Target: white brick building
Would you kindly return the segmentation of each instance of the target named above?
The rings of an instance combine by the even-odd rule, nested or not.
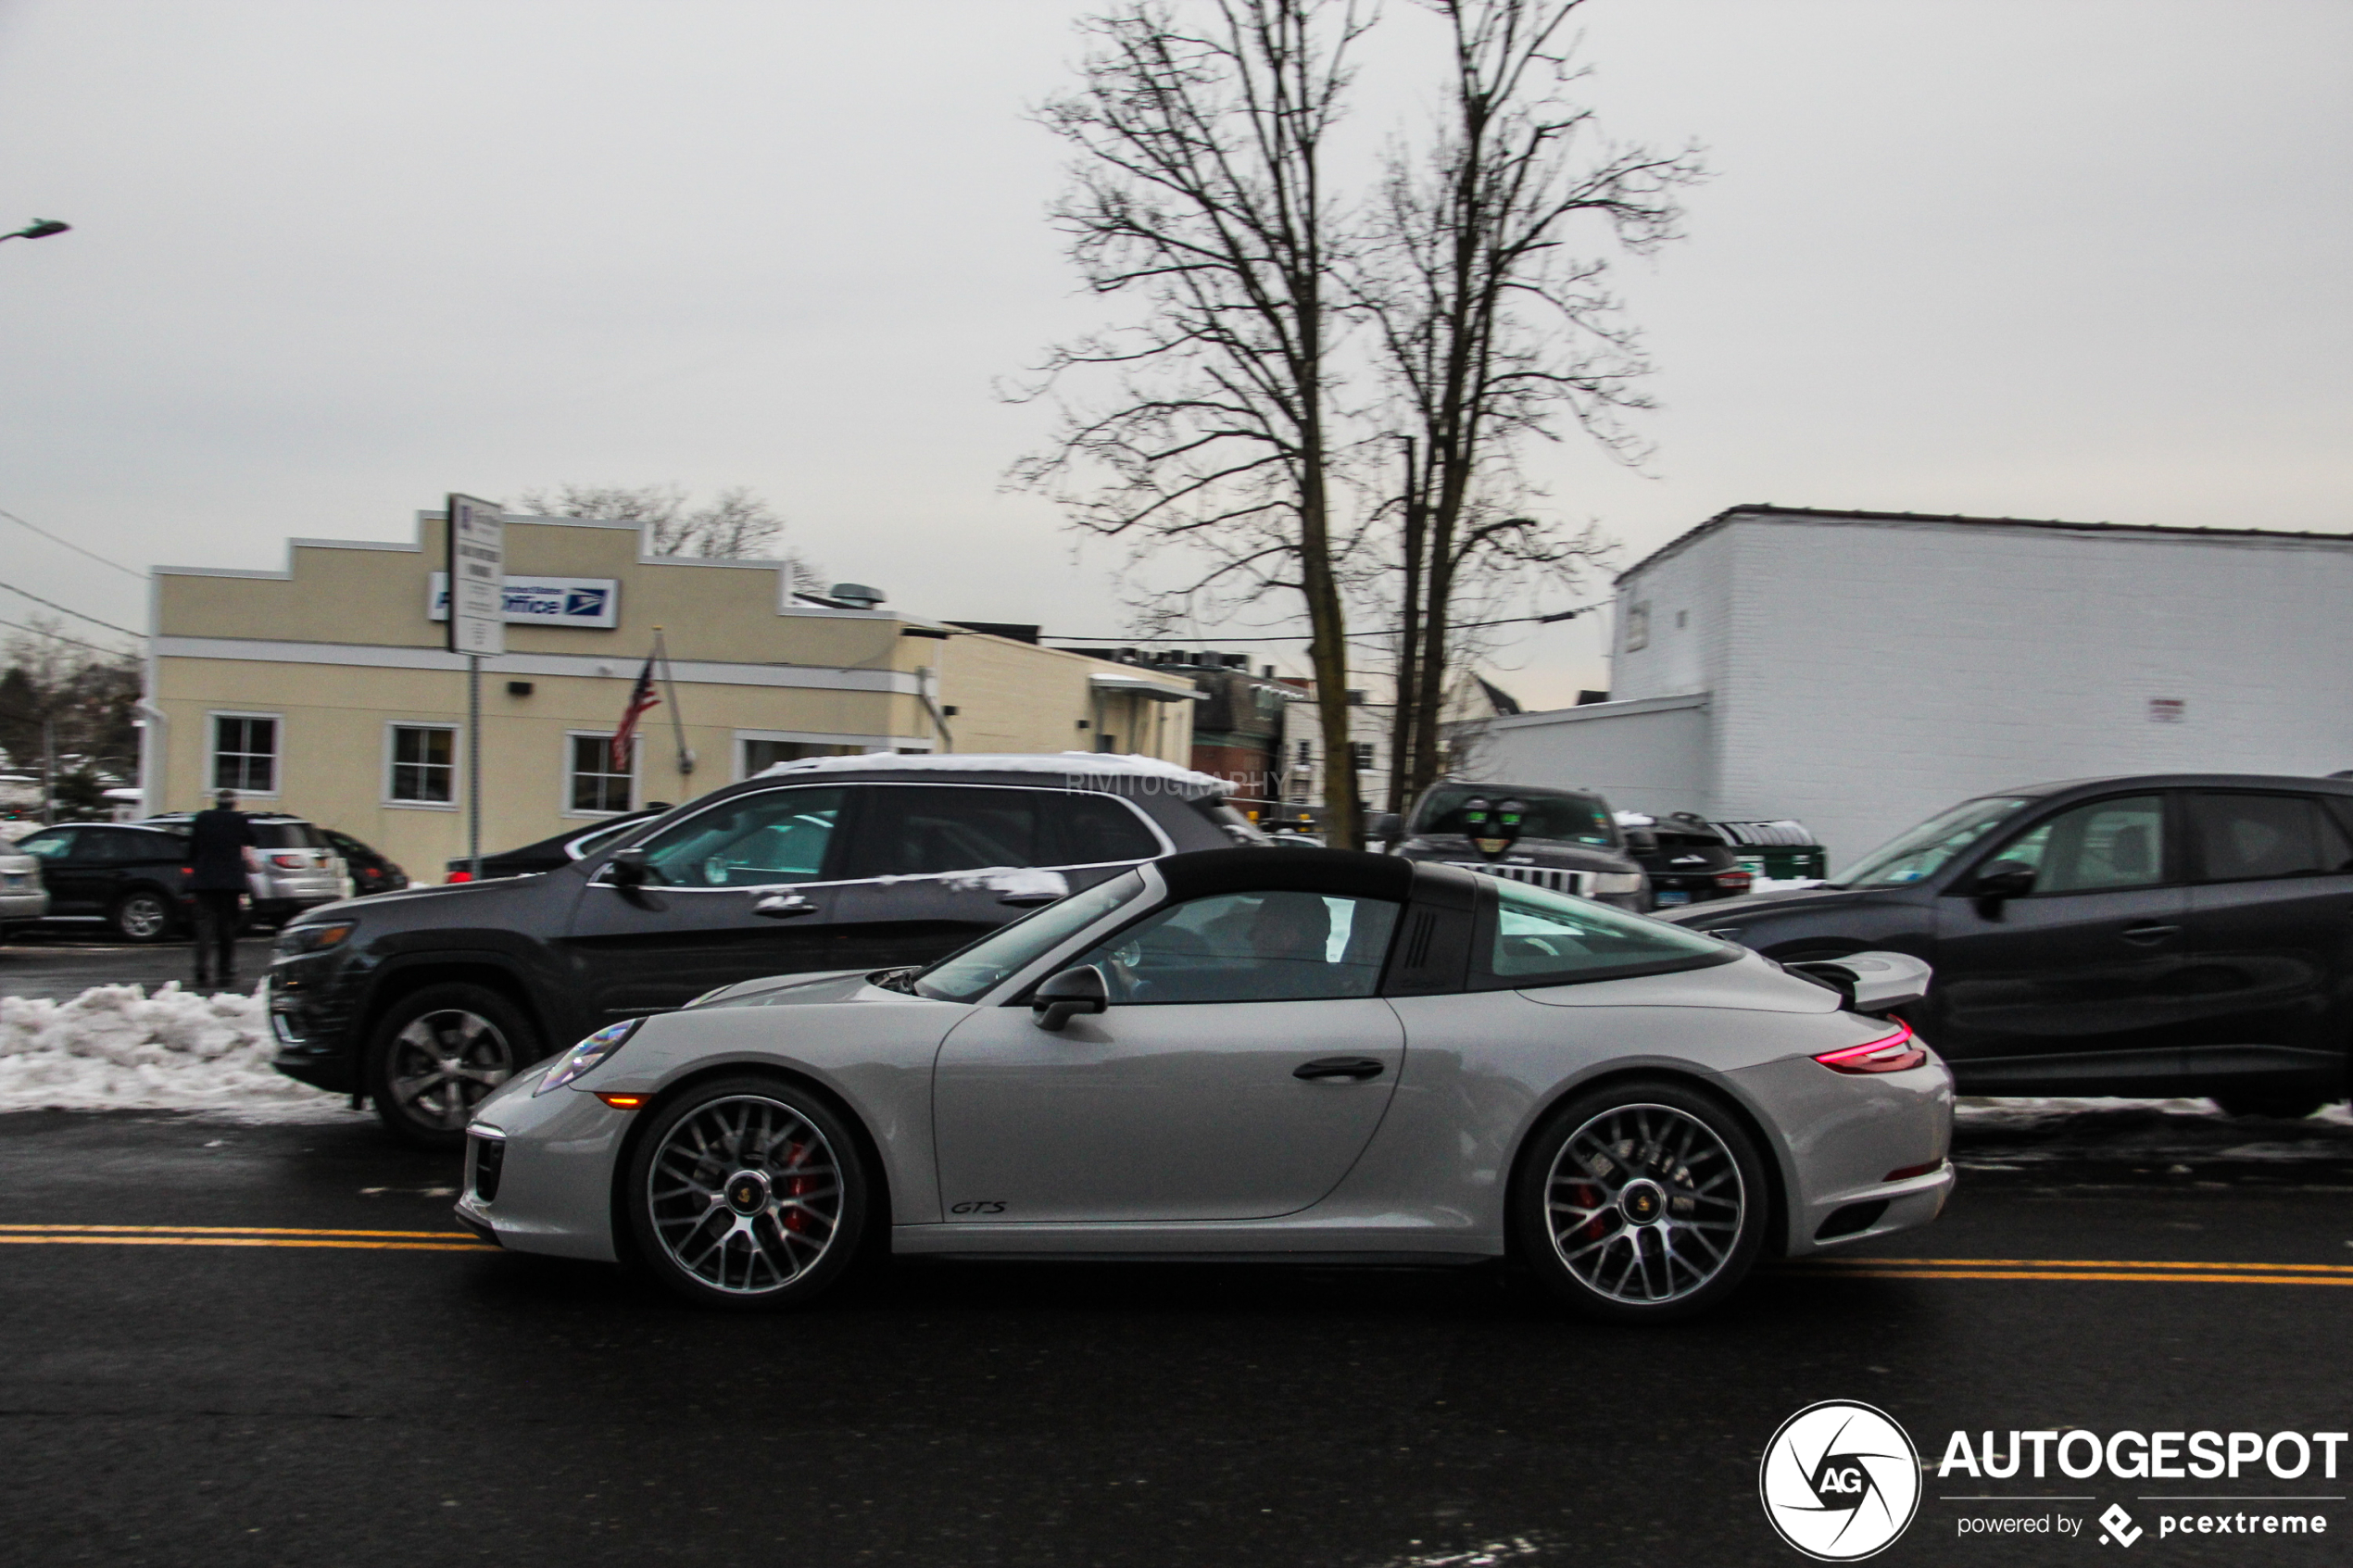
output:
[[[1743,507],[1718,515],[1619,576],[1610,702],[1490,721],[1472,764],[1483,777],[1599,787],[1620,809],[1695,810],[1715,820],[1799,818],[1830,847],[1833,870],[1933,811],[1974,794],[2064,778],[2183,770],[2321,774],[2353,767],[2353,536],[2235,530],[2181,529]]]

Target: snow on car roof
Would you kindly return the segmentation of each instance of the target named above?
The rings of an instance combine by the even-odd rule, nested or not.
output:
[[[776,763],[759,776],[828,772],[895,771],[1037,773],[1092,779],[1149,779],[1221,794],[1232,788],[1228,781],[1143,755],[1066,751],[1048,754],[990,754],[883,753],[811,758]]]

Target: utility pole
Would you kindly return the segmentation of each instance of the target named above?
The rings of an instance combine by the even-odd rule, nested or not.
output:
[[[55,719],[44,711],[43,720],[42,819],[44,825],[54,825],[56,820],[55,802]]]

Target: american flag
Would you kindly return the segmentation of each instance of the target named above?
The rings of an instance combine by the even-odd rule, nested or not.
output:
[[[619,773],[629,772],[630,748],[639,721],[644,713],[659,703],[654,682],[655,657],[650,653],[634,685],[620,722],[610,740],[610,760],[612,772]]]

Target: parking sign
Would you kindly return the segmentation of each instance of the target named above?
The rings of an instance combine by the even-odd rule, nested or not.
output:
[[[448,549],[450,589],[449,646],[452,651],[475,656],[497,656],[504,653],[504,607],[503,514],[497,505],[453,493],[447,497]]]

